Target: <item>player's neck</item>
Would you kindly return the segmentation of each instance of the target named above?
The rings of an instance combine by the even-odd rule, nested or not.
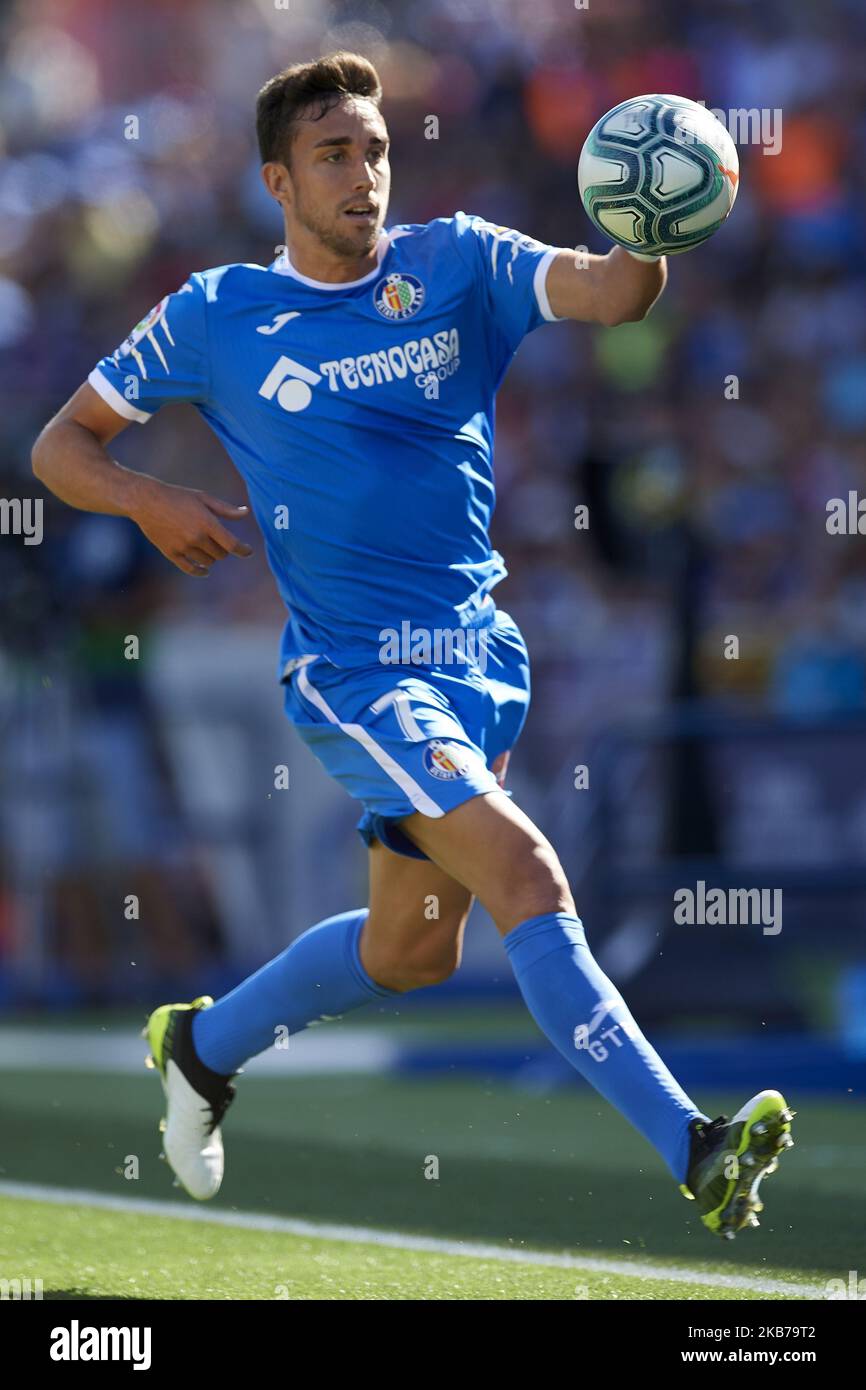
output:
[[[337,284],[356,281],[371,273],[377,267],[380,257],[380,238],[369,252],[363,256],[348,257],[341,256],[312,237],[290,237],[286,228],[285,256],[296,273],[314,281]]]

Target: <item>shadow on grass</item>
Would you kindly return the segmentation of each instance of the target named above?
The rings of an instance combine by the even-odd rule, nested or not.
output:
[[[49,1290],[43,1292],[43,1301],[66,1301],[95,1302],[99,1301],[140,1302],[149,1301],[140,1294],[130,1295],[124,1295],[116,1294],[112,1296],[96,1294],[73,1288]]]

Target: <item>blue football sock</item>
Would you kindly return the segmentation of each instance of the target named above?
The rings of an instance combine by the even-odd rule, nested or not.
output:
[[[192,1026],[194,1046],[203,1064],[223,1076],[235,1072],[245,1061],[274,1044],[278,1028],[285,1027],[290,1035],[300,1031],[313,1021],[340,1016],[374,999],[389,998],[400,992],[376,984],[362,967],[358,941],[369,910],[363,909],[340,914],[316,924],[291,943],[289,947],[209,1008],[196,1012]]]
[[[639,1029],[617,989],[593,959],[579,918],[566,914],[556,913],[528,919],[505,935],[503,941],[523,997],[538,1026],[568,1062],[612,1104],[654,1145],[679,1183],[685,1181],[690,1145],[689,1122],[696,1117],[707,1118],[691,1101]]]

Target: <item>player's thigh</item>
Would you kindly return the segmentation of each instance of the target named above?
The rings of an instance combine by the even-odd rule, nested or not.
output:
[[[501,791],[471,798],[438,819],[416,813],[399,822],[406,835],[445,872],[479,898],[503,935],[527,919],[552,912],[575,913],[574,903],[564,871],[552,846],[529,818]]]
[[[376,841],[371,847],[369,857],[370,887],[370,909],[360,943],[362,964],[374,980],[392,988],[411,988],[439,982],[451,975],[460,963],[464,930],[472,903],[470,892],[434,862],[401,856]]]

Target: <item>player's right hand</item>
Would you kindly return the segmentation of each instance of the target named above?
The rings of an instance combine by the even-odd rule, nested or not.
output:
[[[234,536],[218,518],[244,519],[250,515],[248,505],[236,506],[199,490],[184,488],[149,478],[136,497],[134,505],[129,514],[147,538],[173,565],[192,577],[207,577],[214,562],[232,555],[245,558],[254,554],[251,547]]]

